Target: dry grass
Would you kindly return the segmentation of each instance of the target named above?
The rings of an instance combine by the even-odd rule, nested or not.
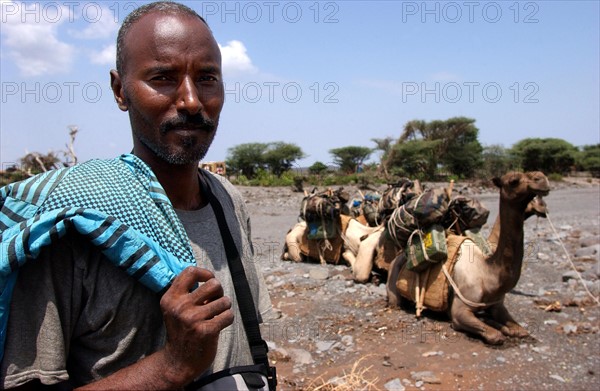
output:
[[[323,376],[320,376],[312,381],[305,389],[312,391],[376,391],[381,390],[375,385],[379,378],[371,376],[370,372],[373,366],[363,366],[362,361],[373,355],[368,355],[362,357],[354,363],[349,373],[344,372],[343,376],[337,377],[335,382],[323,380]]]

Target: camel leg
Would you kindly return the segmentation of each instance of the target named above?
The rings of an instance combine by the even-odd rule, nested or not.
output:
[[[354,254],[351,250],[347,249],[342,253],[342,257],[346,260],[352,269],[354,269],[355,261],[356,263],[356,258]]]
[[[367,282],[373,267],[373,260],[381,232],[375,232],[367,237],[367,238],[360,243],[358,252],[356,258],[356,260],[352,268],[355,281],[361,283]]]
[[[486,324],[476,317],[472,309],[464,304],[456,296],[452,302],[451,312],[452,326],[456,331],[463,331],[477,335],[483,338],[488,344],[497,345],[502,344],[505,339],[504,335],[499,331],[492,327]]]
[[[285,248],[283,258],[287,260],[291,260],[295,262],[302,262],[302,255],[300,251],[300,242],[302,238],[306,225],[298,224],[286,235],[285,244]]]
[[[490,308],[489,312],[493,320],[500,325],[500,331],[506,336],[522,338],[528,336],[529,332],[514,320],[506,308],[503,303],[499,303]]]
[[[395,258],[390,265],[388,277],[386,284],[387,298],[389,307],[399,307],[402,299],[397,289],[396,285],[401,268],[405,262],[403,253]]]

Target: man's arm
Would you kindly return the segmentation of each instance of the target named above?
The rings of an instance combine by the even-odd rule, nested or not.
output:
[[[160,350],[130,366],[122,369],[103,379],[80,388],[81,390],[132,389],[141,389],[152,390],[181,388],[199,376],[211,365],[216,353],[219,332],[234,322],[230,299],[224,296],[221,285],[210,271],[196,267],[189,267],[176,277],[172,285],[163,296],[160,303],[166,328],[167,336],[166,345]],[[199,287],[195,289],[199,282]]]

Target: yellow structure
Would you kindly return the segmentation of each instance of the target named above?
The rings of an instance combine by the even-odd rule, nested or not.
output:
[[[226,165],[224,161],[220,161],[214,162],[215,161],[211,162],[202,162],[200,165],[201,168],[217,174],[225,176],[226,174]]]

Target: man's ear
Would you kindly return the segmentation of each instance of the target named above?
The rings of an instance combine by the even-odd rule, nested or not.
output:
[[[128,111],[127,100],[124,95],[122,79],[119,74],[115,69],[110,71],[111,84],[111,88],[114,96],[119,108],[123,111]]]

